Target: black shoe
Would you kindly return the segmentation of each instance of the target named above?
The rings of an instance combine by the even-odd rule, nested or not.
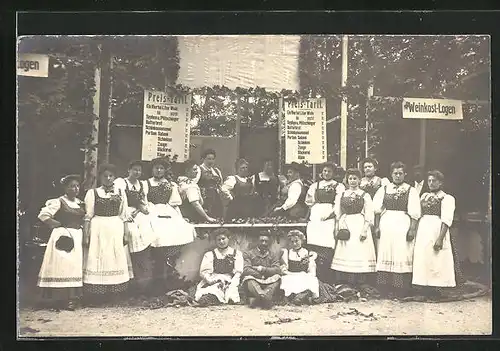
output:
[[[249,307],[253,309],[257,307],[258,307],[258,302],[257,298],[251,297],[248,299],[249,305]]]
[[[261,300],[261,307],[266,310],[269,310],[273,308],[273,302],[272,300],[268,298],[265,298]]]

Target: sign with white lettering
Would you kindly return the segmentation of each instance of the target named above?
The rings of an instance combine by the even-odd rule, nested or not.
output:
[[[161,157],[178,155],[178,161],[183,162],[189,158],[190,132],[191,102],[191,94],[177,95],[171,95],[164,92],[145,90],[144,95],[143,136],[142,143],[142,160],[151,160],[155,158]]]
[[[285,99],[284,104],[284,110],[285,114],[284,118],[285,142],[285,163],[289,164],[293,162],[315,164],[323,163],[327,161],[326,114],[326,99],[321,98],[319,99]]]
[[[438,99],[404,98],[402,104],[403,114],[403,118],[412,119],[433,119],[456,120],[463,120],[462,105],[462,101],[458,100]]]
[[[48,77],[49,65],[49,56],[41,54],[26,54],[18,54],[17,65],[17,75],[35,77]]]

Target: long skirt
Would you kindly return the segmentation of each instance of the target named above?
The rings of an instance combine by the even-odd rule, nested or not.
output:
[[[314,299],[319,297],[319,282],[317,277],[312,275],[305,272],[289,272],[289,273],[281,277],[281,282],[280,289],[284,291],[284,295],[288,297],[292,294],[297,294],[308,291],[311,291]]]
[[[203,197],[204,207],[208,215],[214,218],[222,218],[223,214],[223,203],[219,191],[215,188],[200,188]]]
[[[257,196],[239,196],[241,197],[236,197],[228,203],[227,208],[225,219],[228,221],[234,219],[252,218],[256,217],[261,209],[257,207],[259,203]]]
[[[140,252],[144,250],[152,244],[154,237],[150,216],[143,213],[139,211],[132,222],[128,222],[125,224],[128,244],[129,250],[132,253]],[[127,212],[132,213],[136,209],[132,207],[129,207]]]
[[[333,249],[335,248],[334,229],[335,231],[335,219],[328,219],[330,220],[319,221],[321,220],[312,221],[308,222],[306,229],[306,241],[308,245],[313,245],[326,248]]]
[[[199,301],[202,297],[210,294],[214,295],[220,303],[226,304],[231,301],[234,303],[240,303],[239,286],[237,283],[224,284],[219,282],[218,283],[210,284],[203,280],[197,285],[195,296],[195,301]],[[231,279],[233,277],[228,274],[222,274],[227,278]]]
[[[38,285],[42,290],[42,298],[54,300],[68,300],[80,298],[82,294],[83,279],[82,266],[83,257],[82,248],[82,230],[78,229],[58,227],[52,230],[44,255],[43,261],[38,276]],[[72,236],[74,243],[74,248],[69,252],[60,250],[55,247],[57,240],[62,236]]]
[[[146,293],[147,288],[149,287],[152,282],[153,274],[153,263],[152,259],[151,248],[149,247],[139,252],[130,253],[134,275],[133,282],[138,293]]]
[[[411,222],[410,218],[404,211],[387,211],[381,216],[380,223],[380,236],[377,261],[376,265],[377,275],[377,283],[381,285],[390,285],[397,288],[408,289],[411,285],[411,275],[413,267],[413,260],[414,240],[409,243],[406,239]]]
[[[413,277],[412,281],[413,285],[439,287],[456,287],[454,263],[449,230],[446,234],[443,241],[443,246],[441,250],[435,251],[433,247],[440,234],[441,228],[441,220],[439,216],[429,215],[425,215],[420,219],[415,242],[413,265]]]
[[[128,286],[128,282],[133,276],[132,266],[128,249],[123,243],[124,233],[124,225],[122,220],[118,216],[108,217],[94,216],[90,223],[90,242],[89,247],[84,259],[83,280],[85,291],[92,294],[98,294],[117,293],[125,291]]]
[[[340,220],[339,229],[348,229],[350,233],[350,240],[339,240],[336,247],[334,256],[332,261],[331,268],[336,271],[352,273],[370,273],[376,271],[376,264],[375,249],[373,243],[371,230],[369,227],[366,233],[367,238],[361,242],[360,238],[365,222],[363,214],[353,214],[351,215],[343,215]]]
[[[170,206],[165,204],[157,204],[152,206],[151,219],[150,217],[153,234],[152,247],[163,247],[184,245],[193,242],[196,236],[196,231],[193,225],[187,222],[177,210]]]

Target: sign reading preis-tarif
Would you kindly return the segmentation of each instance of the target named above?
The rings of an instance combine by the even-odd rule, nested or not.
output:
[[[143,136],[142,143],[142,160],[151,160],[158,157],[172,156],[178,155],[178,161],[183,162],[189,158],[190,133],[191,99],[191,94],[176,95],[172,95],[162,92],[145,90],[144,95]]]
[[[323,97],[319,99],[290,99],[284,101],[284,105],[285,123],[284,127],[285,131],[285,162],[288,164],[294,162],[316,164],[322,163],[327,161],[326,111],[326,101]]]

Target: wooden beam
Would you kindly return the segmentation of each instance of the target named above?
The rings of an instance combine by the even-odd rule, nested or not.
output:
[[[347,167],[347,109],[347,102],[345,97],[342,97],[341,106],[341,121],[340,160],[340,164],[345,170]],[[341,86],[345,88],[346,84],[348,71],[348,38],[345,34],[342,38],[342,77]]]

